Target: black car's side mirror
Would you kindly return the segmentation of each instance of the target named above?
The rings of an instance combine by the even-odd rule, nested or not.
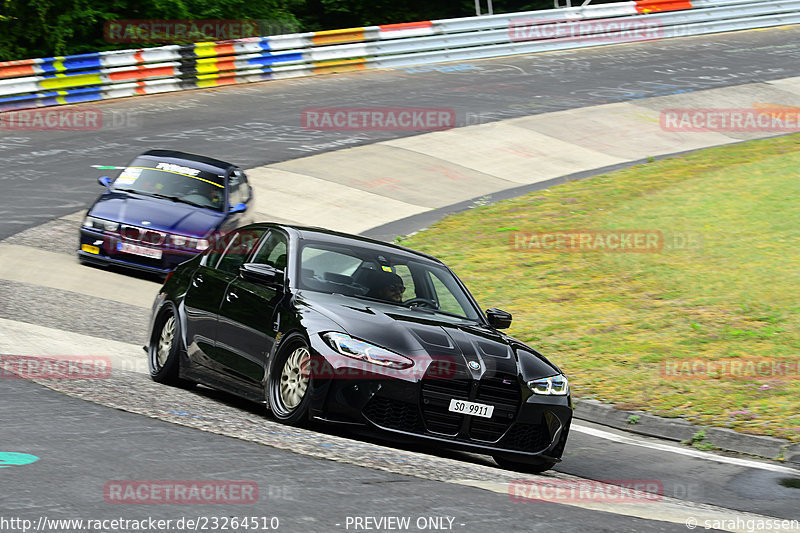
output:
[[[107,176],[102,176],[98,178],[98,182],[102,185],[107,188],[109,188],[111,184],[111,179]]]
[[[241,276],[246,280],[255,283],[272,285],[281,283],[283,271],[276,268],[270,265],[258,263],[244,263],[239,270]]]
[[[491,308],[486,310],[486,314],[489,324],[496,329],[506,329],[510,327],[512,320],[512,315],[509,313],[496,308]]]

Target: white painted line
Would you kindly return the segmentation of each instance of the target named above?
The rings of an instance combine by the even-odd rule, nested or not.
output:
[[[149,374],[146,356],[140,345],[135,345],[27,323],[0,318],[0,361],[3,356],[50,357],[106,357],[110,360],[112,372],[117,369]]]
[[[572,424],[570,430],[623,444],[636,446],[688,456],[706,460],[746,467],[800,476],[800,471],[787,467],[740,458],[717,455],[692,448],[647,441],[613,433],[606,431],[577,424]]]
[[[588,481],[596,490],[575,497],[563,480],[553,480],[546,477],[530,475],[512,483],[492,481],[458,480],[449,481],[453,483],[487,490],[501,494],[507,494],[511,500],[521,505],[530,504],[532,511],[540,500],[536,496],[548,494],[545,501],[569,506],[650,520],[682,524],[687,526],[687,531],[694,529],[706,530],[705,524],[713,524],[714,529],[739,533],[752,533],[753,529],[749,524],[770,524],[767,530],[776,531],[772,524],[781,523],[782,519],[729,509],[712,505],[687,502],[665,497],[659,499],[637,498],[630,498],[626,501],[603,496],[602,482]],[[609,489],[607,494],[618,494],[617,489]],[[578,487],[582,478],[573,478]],[[782,531],[799,531],[790,527]]]

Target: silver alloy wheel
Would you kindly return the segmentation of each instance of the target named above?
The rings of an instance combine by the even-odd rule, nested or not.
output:
[[[299,347],[290,354],[285,363],[282,370],[280,385],[280,398],[284,406],[288,410],[293,410],[300,404],[304,396],[309,382],[308,369],[309,351],[304,347]]]
[[[175,332],[175,315],[171,315],[164,323],[162,327],[157,349],[156,359],[159,368],[163,368],[166,363],[172,349]]]

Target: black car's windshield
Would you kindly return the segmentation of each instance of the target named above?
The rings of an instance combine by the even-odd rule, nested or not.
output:
[[[348,296],[395,305],[400,305],[459,321],[465,319],[473,321],[480,319],[468,296],[448,269],[425,260],[412,258],[388,250],[338,244],[309,242],[304,244],[300,252],[299,287],[305,289],[322,292],[343,294]]]
[[[225,193],[224,184],[224,176],[194,168],[187,161],[185,165],[139,158],[121,172],[113,184],[114,189],[133,192],[150,196],[165,198],[219,211],[223,210]]]

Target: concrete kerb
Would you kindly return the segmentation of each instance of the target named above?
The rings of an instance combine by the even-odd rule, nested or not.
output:
[[[708,426],[695,425],[686,420],[659,417],[642,411],[630,411],[618,409],[614,406],[594,400],[584,400],[578,399],[575,408],[575,418],[640,435],[687,443],[695,442],[699,445],[708,445],[719,450],[744,454],[776,460],[783,460],[800,466],[800,444],[793,444],[788,440],[766,436],[750,435],[737,432],[731,429]]]

